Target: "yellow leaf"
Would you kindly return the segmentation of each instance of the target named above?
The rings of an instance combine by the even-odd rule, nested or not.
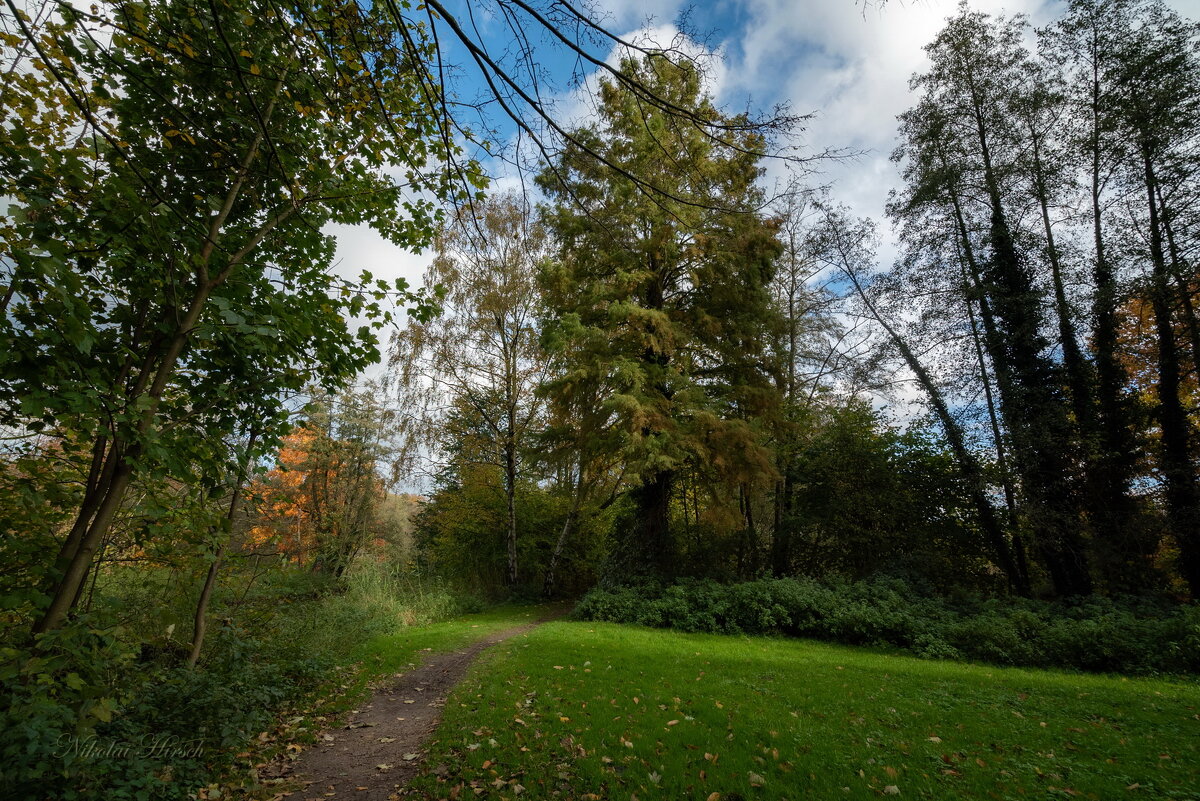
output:
[[[260,75],[261,71],[257,64],[253,64],[250,68],[250,72],[254,75]]]

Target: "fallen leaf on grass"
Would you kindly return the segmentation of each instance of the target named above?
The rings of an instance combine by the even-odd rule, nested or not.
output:
[[[761,775],[751,772],[748,775],[749,782],[752,787],[762,787],[765,783],[765,779]]]
[[[883,794],[888,795],[900,795],[900,791],[897,785],[888,785],[883,788]]]

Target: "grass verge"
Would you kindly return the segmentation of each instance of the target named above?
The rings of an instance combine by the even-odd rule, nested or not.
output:
[[[613,624],[561,621],[546,624],[485,654],[447,704],[445,719],[431,747],[428,772],[413,785],[425,798],[616,799],[858,799],[892,796],[935,799],[1054,798],[1200,800],[1200,687],[1189,683],[927,661],[873,650],[796,640],[675,633]]]

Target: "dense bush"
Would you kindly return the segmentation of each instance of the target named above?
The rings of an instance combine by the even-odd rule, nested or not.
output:
[[[134,617],[119,626],[98,612],[29,643],[10,637],[11,646],[0,641],[0,696],[8,699],[0,712],[0,798],[36,801],[47,799],[169,800],[194,798],[197,787],[228,778],[240,754],[258,734],[272,729],[287,710],[306,708],[341,666],[351,663],[361,642],[373,636],[479,609],[479,601],[373,562],[362,562],[340,583],[292,569],[271,572],[247,591],[222,599],[218,612],[240,604],[242,623],[236,625],[226,619],[212,629],[201,662],[194,670],[183,664],[187,643],[174,636],[183,609],[167,609],[155,622]],[[106,583],[109,605],[137,610],[137,600],[155,592],[151,585],[171,578],[140,570],[140,582],[127,575]]]
[[[666,586],[652,584],[594,589],[580,601],[575,614],[583,619],[629,623],[694,632],[737,634],[788,634],[855,644],[899,647],[924,658],[969,659],[999,664],[1132,673],[1200,673],[1200,605],[1180,606],[1157,600],[1092,598],[1074,603],[1036,601],[1016,598],[952,601],[920,595],[904,582],[896,579],[833,584],[804,578],[786,578],[725,585],[710,580],[689,580]]]

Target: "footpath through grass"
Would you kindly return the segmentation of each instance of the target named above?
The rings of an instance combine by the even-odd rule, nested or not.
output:
[[[365,679],[372,679],[383,674],[398,672],[419,661],[422,652],[432,651],[437,652],[448,651],[470,644],[491,634],[533,622],[547,614],[550,608],[545,606],[505,605],[454,619],[422,626],[399,628],[390,633],[373,637],[365,642],[354,654],[356,660],[364,666],[360,675]]]
[[[321,732],[369,697],[371,684],[387,683],[394,674],[406,672],[421,661],[426,652],[445,652],[468,645],[491,634],[533,622],[547,614],[550,607],[505,605],[443,621],[416,626],[395,624],[388,631],[369,637],[347,652],[347,663],[335,668],[321,687],[278,720],[276,726],[258,738],[256,746],[238,755],[238,763],[243,768],[230,773],[238,776],[255,775],[249,768],[262,766],[283,753],[296,758],[299,744],[312,744]],[[225,782],[200,790],[199,798],[278,799],[279,779],[260,784],[256,779],[248,785]]]
[[[936,799],[1200,799],[1200,687],[1194,684],[940,662],[800,640],[685,634],[610,624],[559,621],[487,651],[446,705],[445,719],[431,748],[428,773],[413,785],[428,798],[565,799],[857,799],[890,796]]]

